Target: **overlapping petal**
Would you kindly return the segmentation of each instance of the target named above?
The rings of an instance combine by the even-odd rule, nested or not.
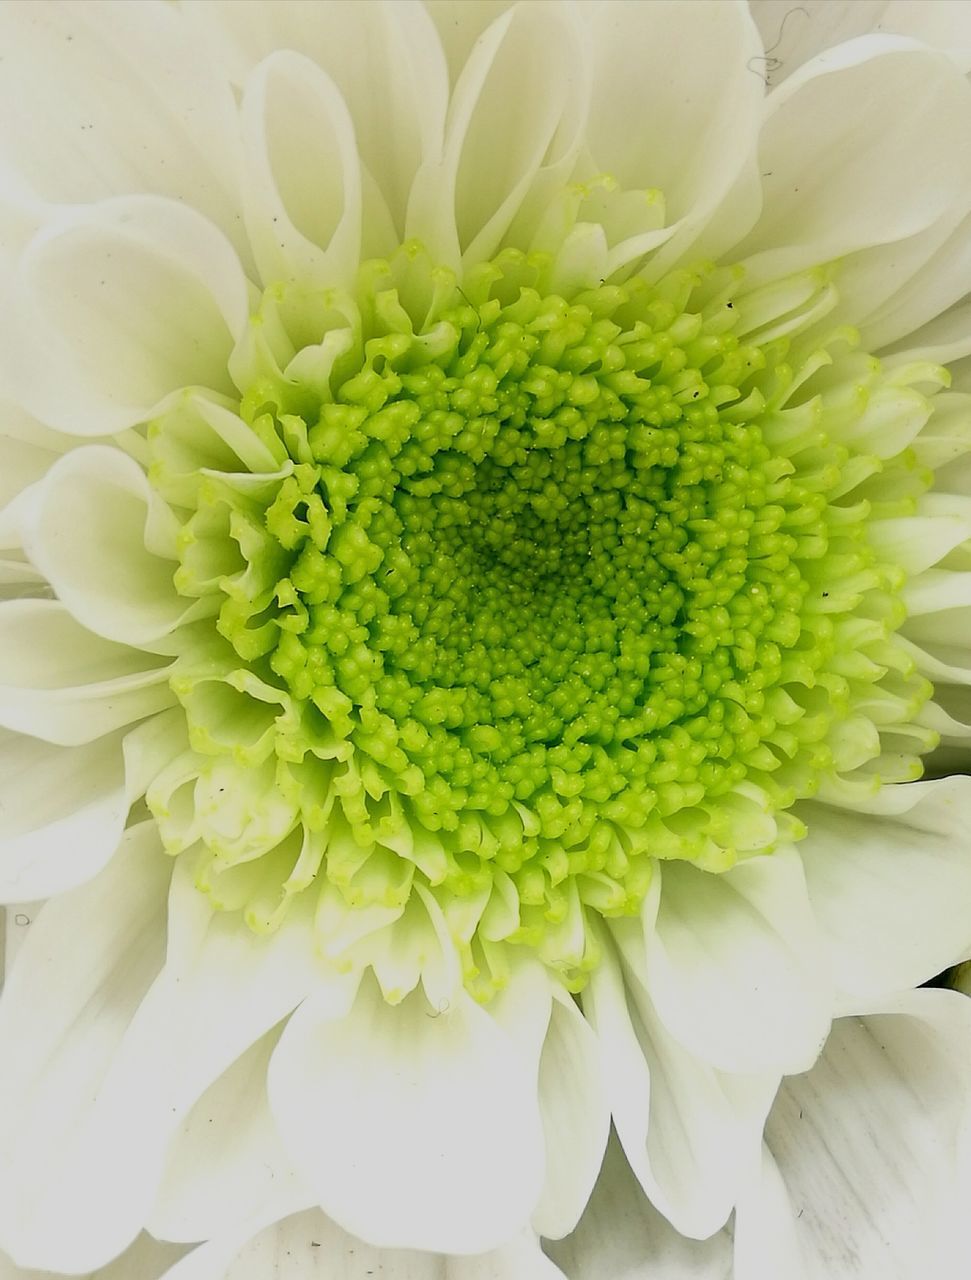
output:
[[[13,903],[46,898],[89,880],[105,866],[118,848],[130,806],[120,734],[114,733],[92,743],[63,747],[14,733],[0,733],[0,902]]]
[[[786,1197],[767,1191],[746,1210],[757,1215],[757,1222],[744,1228],[751,1241],[739,1280],[761,1276],[758,1241],[769,1232],[780,1242],[775,1262],[788,1275],[802,1253],[807,1280],[880,1275],[902,1280],[927,1272],[946,1280],[957,1280],[967,1264],[960,1205],[964,1193],[958,1145],[969,1115],[966,1068],[971,1037],[971,1003],[953,991],[912,991],[873,1003],[864,1017],[840,1019],[815,1071],[787,1081],[769,1118],[765,1139],[785,1187]]]
[[[723,1225],[751,1170],[763,1122],[778,1084],[779,1075],[727,1075],[692,1055],[666,1029],[650,999],[643,977],[623,969],[616,955],[607,955],[593,976],[583,1006],[600,1040],[614,1122],[629,1163],[645,1193],[679,1232],[699,1240],[710,1236]]]
[[[778,1280],[959,1279],[951,1216],[969,1175],[957,1163],[969,1102],[970,1006],[952,993],[908,990],[971,954],[971,786],[965,776],[893,784],[942,735],[930,769],[965,768],[971,735],[969,370],[955,364],[953,392],[932,363],[967,360],[971,181],[971,23],[961,6],[696,3],[511,4],[497,0],[172,5],[7,5],[0,20],[0,106],[33,122],[0,140],[0,218],[6,303],[0,315],[0,583],[0,648],[0,901],[48,897],[0,1001],[0,1240],[14,1264],[128,1279],[224,1280],[379,1273],[401,1280]],[[358,782],[381,822],[328,848],[335,801],[308,794],[344,751],[319,704],[275,695],[267,649],[244,672],[225,645],[242,585],[205,546],[188,556],[199,592],[188,601],[175,567],[213,528],[262,551],[273,521],[313,522],[306,485],[283,515],[263,498],[316,464],[310,439],[389,371],[401,387],[448,330],[437,318],[456,289],[483,325],[469,298],[499,258],[563,293],[663,278],[707,255],[744,264],[737,296],[712,275],[699,352],[740,298],[754,351],[795,336],[751,394],[801,467],[830,427],[849,461],[819,463],[834,528],[866,515],[866,564],[840,593],[874,591],[868,636],[901,602],[909,615],[859,656],[841,631],[832,672],[795,671],[768,749],[745,757],[768,772],[753,811],[763,806],[824,697],[839,701],[864,668],[888,675],[867,721],[811,744],[822,777],[793,782],[798,817],[762,857],[738,840],[692,864],[677,857],[699,814],[671,788],[657,798],[677,813],[645,855],[644,893],[622,908],[597,870],[546,928],[590,940],[575,953],[593,974],[575,1001],[576,972],[523,959],[514,882],[439,903],[435,867],[489,845],[484,821],[415,844],[376,764]],[[373,889],[328,887],[315,911],[290,891],[311,862],[365,859],[369,850],[422,883],[407,908]],[[227,870],[244,888],[264,854],[289,875],[282,907],[237,917],[199,892]],[[302,634],[280,570],[253,610],[255,653],[270,612]],[[240,504],[190,529],[188,513],[217,478]],[[219,687],[209,728],[185,727],[195,674]],[[362,259],[393,254],[411,236],[404,265],[369,267],[382,290],[355,292]],[[637,829],[622,827],[598,866],[643,854]],[[936,683],[934,699],[898,724],[918,672]],[[496,962],[494,994],[479,1005],[461,983]],[[829,590],[819,590],[800,642],[825,634]],[[370,362],[349,390],[334,374],[360,346]],[[256,736],[222,731],[244,703],[258,722]],[[887,364],[849,355],[849,321]],[[545,861],[551,877],[588,850],[567,845]],[[345,652],[340,617],[313,640]],[[279,396],[285,446],[261,414]],[[181,1257],[138,1233],[145,1228],[191,1249]],[[592,926],[584,913],[601,892],[608,905]],[[201,813],[220,839],[200,847]],[[741,395],[716,387],[717,412]],[[230,608],[205,594],[226,582]]]
[[[967,210],[971,189],[971,152],[966,123],[971,115],[971,86],[944,56],[901,38],[873,36],[834,49],[799,70],[768,98],[757,150],[764,204],[757,224],[732,252],[744,259],[753,280],[777,279],[811,264],[824,263],[871,246],[900,241],[926,230],[955,209]],[[855,122],[851,132],[844,126],[849,113]]]
[[[134,8],[105,1],[79,6],[68,3],[5,6],[0,17],[0,45],[19,51],[0,65],[0,110],[6,120],[29,119],[30,129],[6,128],[0,151],[4,165],[42,200],[60,204],[77,204],[142,193],[170,197],[198,209],[244,247],[239,202],[239,154],[233,97],[228,83],[216,73],[210,57],[172,6],[151,0]]]
[[[522,1226],[539,1194],[543,1175],[543,1142],[536,1090],[537,1057],[531,1064],[499,1022],[460,991],[446,1009],[438,1010],[418,991],[391,1009],[368,979],[348,1015],[337,1020],[312,999],[289,1021],[269,1069],[271,1104],[284,1140],[323,1208],[347,1230],[381,1247],[434,1249],[465,1254],[491,1249]],[[550,997],[539,988],[531,998],[527,1017],[541,1044],[544,1025],[531,1001]],[[504,1156],[514,1149],[517,1158],[508,1166]]]
[[[0,370],[16,393],[18,401],[49,427],[80,435],[109,435],[149,418],[169,393],[197,383],[218,390],[232,390],[226,363],[248,313],[247,282],[235,251],[220,230],[190,206],[152,196],[120,196],[97,204],[77,206],[55,217],[33,240],[22,256],[0,322],[3,344]]]
[[[954,777],[882,789],[870,804],[837,808],[814,803],[806,817],[809,833],[800,847],[810,897],[833,978],[849,1006],[860,1010],[868,1000],[924,983],[958,960],[971,946],[971,923],[966,906],[971,888],[971,849],[969,831],[971,816],[971,778]]]

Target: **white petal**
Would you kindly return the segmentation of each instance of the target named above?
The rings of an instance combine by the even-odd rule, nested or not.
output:
[[[971,537],[971,503],[966,503],[964,512],[949,514],[923,514],[885,519],[874,519],[868,522],[866,534],[884,560],[901,568],[910,576],[919,574],[942,560],[946,555]]]
[[[89,1280],[160,1280],[164,1273],[183,1253],[183,1247],[157,1240],[143,1231],[123,1254],[93,1275]]]
[[[229,84],[213,71],[211,57],[172,6],[151,0],[133,6],[110,3],[4,5],[0,11],[0,44],[6,55],[0,65],[0,116],[30,122],[29,128],[4,129],[0,154],[46,200],[79,204],[115,195],[150,193],[176,198],[199,209],[243,244],[238,206],[238,146],[233,98]]]
[[[84,746],[63,748],[0,730],[0,902],[13,903],[49,897],[89,880],[105,866],[119,844],[129,808],[121,743],[117,734]]]
[[[567,1239],[549,1244],[548,1251],[570,1280],[731,1280],[731,1242],[724,1231],[704,1242],[686,1239],[651,1205],[632,1173],[616,1137],[609,1142],[604,1165],[593,1196],[576,1230]]]
[[[183,709],[177,706],[144,721],[126,734],[123,740],[126,788],[129,802],[133,803],[145,795],[150,785],[167,766],[189,749],[187,726]]]
[[[956,207],[967,210],[971,197],[971,87],[944,56],[894,37],[868,37],[826,53],[801,69],[770,96],[758,152],[765,202],[760,222],[735,253],[751,257],[747,270],[754,281],[774,278],[871,246],[900,240],[925,230]],[[846,118],[853,118],[853,130],[846,130]]]
[[[101,446],[90,446],[75,450],[56,463],[34,491],[24,530],[25,551],[51,584],[59,598],[82,625],[105,638],[136,646],[158,639],[178,626],[189,612],[189,603],[177,595],[173,583],[178,525],[169,509],[154,495],[140,467],[120,450]]]
[[[390,1280],[444,1280],[444,1258],[408,1251],[391,1251],[376,1249],[346,1233],[316,1208],[285,1219],[265,1229],[244,1244],[227,1266],[219,1266],[211,1271],[191,1270],[183,1264],[186,1280],[256,1280],[275,1275],[290,1280],[352,1280],[372,1274]],[[183,1280],[183,1270],[176,1269],[164,1280]]]
[[[760,63],[769,85],[778,83],[811,58],[831,47],[870,32],[891,33],[912,37],[948,53],[962,70],[971,70],[971,16],[964,3],[929,3],[925,0],[858,0],[840,3],[829,0],[804,0],[796,7],[787,0],[750,0],[750,7],[765,44],[765,58]]]
[[[46,1176],[44,1212],[21,1224],[23,1246],[51,1267],[67,1256],[75,1267],[97,1265],[131,1240],[150,1213],[161,1179],[166,1151],[181,1122],[203,1093],[248,1047],[287,1014],[310,991],[327,985],[327,971],[315,961],[310,914],[293,912],[278,934],[258,938],[230,915],[212,915],[193,952],[168,960],[128,1024],[90,1109],[60,1149]],[[187,880],[192,872],[183,859],[176,867],[169,910],[176,913],[184,894],[200,896]],[[52,1220],[60,1221],[56,1238],[49,1229]],[[344,980],[336,979],[333,988],[344,988]]]
[[[783,851],[743,861],[727,872],[716,876],[676,860],[663,865],[659,911],[654,929],[647,929],[647,971],[651,998],[668,1031],[698,1057],[723,1070],[738,1072],[790,1072],[808,1069],[817,1056],[829,1028],[831,992],[825,975],[819,972],[819,945],[810,910],[802,867],[795,851]]]
[[[4,561],[10,571],[21,568],[29,571],[30,577],[11,577],[9,581],[33,581],[41,585],[39,589],[42,594],[47,594],[47,587],[40,572],[31,565],[22,552],[22,533],[26,517],[29,512],[33,496],[33,485],[30,485],[16,494],[8,504],[0,510],[0,546],[7,554]]]
[[[539,1086],[546,1147],[546,1179],[542,1196],[533,1216],[533,1226],[542,1236],[558,1239],[574,1229],[597,1179],[610,1128],[610,1109],[596,1036],[571,997],[555,988],[551,1018],[542,1053]]]
[[[952,290],[960,291],[963,272],[961,253],[967,238],[965,229],[966,209],[959,205],[944,214],[925,230],[903,239],[859,250],[840,262],[837,277],[839,301],[827,321],[853,324],[860,328],[862,350],[879,352],[900,333],[909,333],[923,323],[927,314],[936,316],[946,302],[938,304],[933,299],[952,296]]]
[[[73,438],[49,430],[33,419],[18,406],[10,402],[0,401],[0,510],[4,507],[26,488],[43,477],[59,456],[77,443]]]
[[[668,221],[679,233],[656,257],[651,274],[684,251],[737,179],[747,189],[756,177],[751,165],[763,95],[763,83],[747,64],[761,53],[758,35],[745,4],[707,2],[630,4],[624,0],[596,1],[582,6],[588,20],[592,65],[592,99],[585,140],[594,170],[609,173],[628,189],[659,188],[664,194]]]
[[[291,1216],[262,1230],[258,1230],[231,1255],[219,1240],[208,1242],[165,1275],[164,1280],[263,1280],[272,1274],[291,1280],[360,1280],[370,1274],[388,1280],[555,1280],[563,1274],[542,1253],[535,1235],[529,1232],[486,1254],[467,1258],[407,1250],[378,1249],[346,1233],[316,1208]]]
[[[358,269],[361,243],[361,174],[353,128],[346,106],[332,81],[309,59],[284,50],[268,56],[248,77],[240,110],[247,170],[245,189],[246,224],[263,283],[290,280],[326,287],[351,287]]]
[[[77,435],[108,434],[148,419],[169,392],[195,384],[230,393],[227,363],[234,339],[245,324],[248,311],[247,284],[237,257],[229,243],[211,223],[188,207],[151,196],[123,197],[66,211],[49,229],[39,234],[24,253],[0,322],[2,369],[21,404],[49,426]]]
[[[255,1043],[208,1088],[185,1118],[166,1155],[165,1168],[155,1203],[146,1225],[157,1236],[166,1240],[197,1241],[244,1230],[258,1217],[260,1207],[285,1179],[292,1174],[270,1113],[266,1091],[267,1066],[278,1037],[273,1032]]]
[[[119,853],[94,880],[45,904],[32,926],[0,1000],[0,1032],[5,1048],[0,1064],[0,1092],[5,1100],[0,1120],[0,1244],[20,1265],[85,1270],[102,1264],[134,1239],[137,1222],[108,1249],[88,1251],[88,1223],[76,1220],[71,1202],[57,1195],[54,1179],[75,1133],[83,1126],[130,1020],[161,965],[164,953],[165,888],[172,866],[161,850],[153,823],[145,823],[127,833]],[[99,1157],[89,1155],[88,1178],[97,1171]],[[110,1217],[114,1206],[108,1201],[101,1212]]]
[[[567,7],[521,5],[505,13],[484,32],[471,51],[452,96],[442,159],[428,162],[417,175],[409,209],[409,234],[423,240],[439,260],[454,264],[462,254],[469,264],[491,257],[515,219],[524,227],[534,225],[549,199],[569,177],[579,151],[580,133],[587,100],[587,79],[579,29]],[[528,244],[528,230],[519,236]]]
[[[264,1238],[274,1239],[276,1224],[281,1223],[286,1231],[286,1219],[310,1209],[316,1218],[318,1211],[312,1208],[312,1203],[295,1190],[292,1180],[287,1180],[284,1188],[270,1197],[249,1220],[236,1231],[214,1237],[188,1253],[164,1274],[161,1280],[226,1280],[233,1277],[233,1266],[238,1256],[242,1254],[242,1264],[235,1280],[255,1280],[246,1269],[246,1254],[249,1247]]]
[[[456,84],[473,48],[489,26],[499,18],[515,4],[516,0],[425,0],[425,6],[437,29],[437,33],[445,54],[449,78],[452,85]]]
[[[127,1250],[107,1265],[85,1275],[78,1280],[159,1280],[178,1259],[184,1251],[183,1247],[156,1240],[146,1233],[142,1233]],[[0,1253],[0,1280],[59,1280],[59,1276],[48,1271],[28,1270],[18,1267]]]
[[[940,1280],[957,1280],[966,1275],[966,1188],[958,1174],[958,1137],[970,1103],[967,1063],[971,1054],[971,1002],[958,993],[935,990],[909,991],[874,1007],[869,1017],[839,1019],[821,1060],[809,1074],[786,1081],[768,1121],[766,1139],[786,1184],[807,1259],[809,1280],[910,1280],[924,1275]]]
[[[414,0],[394,0],[365,4],[349,2],[308,5],[302,0],[277,0],[271,5],[232,5],[204,0],[189,6],[190,19],[205,26],[213,48],[220,48],[228,70],[237,84],[243,84],[254,66],[276,50],[291,49],[315,61],[337,86],[349,110],[363,165],[379,188],[400,240],[404,238],[405,212],[414,175],[424,159],[439,152],[443,132],[448,90],[447,69],[427,11]]]
[[[94,739],[164,708],[174,702],[165,667],[151,666],[146,655],[100,638],[82,628],[57,601],[25,600],[0,604],[0,725],[61,745],[77,745]]]
[[[898,634],[898,642],[913,659],[917,670],[932,681],[964,685],[971,685],[971,657],[966,640],[971,613],[971,575],[954,573],[941,574],[935,578],[937,571],[931,570],[904,592],[921,611],[906,620]]]
[[[971,740],[971,687],[939,685],[935,690],[935,700],[926,704],[920,714],[919,723],[927,726],[941,735],[943,748]],[[936,751],[929,759],[936,760]]]
[[[511,965],[511,974],[504,988],[495,996],[487,1007],[492,1018],[519,1049],[525,1070],[534,1082],[538,1081],[541,1058],[551,1018],[554,986],[546,969],[536,959],[514,956]],[[430,992],[426,981],[426,995],[434,1008],[442,1007],[434,987]]]
[[[641,982],[629,971],[623,972],[609,944],[605,944],[605,955],[583,995],[583,1007],[600,1040],[615,1126],[633,1171],[653,1202],[681,1234],[704,1240],[722,1227],[740,1191],[756,1165],[763,1123],[778,1084],[779,1075],[747,1076],[722,1074],[693,1056],[666,1032]]]
[[[812,803],[802,813],[810,834],[799,845],[812,904],[835,981],[855,1009],[866,999],[920,984],[959,960],[971,942],[971,778],[955,777],[882,788],[883,812],[863,813]]]
[[[43,591],[44,586],[41,574],[24,560],[16,558],[17,553],[0,558],[0,599],[20,598],[25,593],[23,588]]]
[[[326,1211],[347,1230],[378,1246],[392,1248],[414,1247],[466,1254],[494,1247],[526,1222],[540,1193],[543,1166],[543,1142],[536,1091],[535,1067],[530,1071],[519,1048],[488,1013],[461,991],[447,1010],[433,1009],[419,990],[395,1007],[385,1004],[370,977],[362,985],[350,1015],[338,1020],[311,999],[290,1019],[270,1066],[270,1101],[287,1148]]]
[[[24,179],[14,172],[0,158],[0,266],[5,278],[9,276],[24,248],[47,221],[51,212],[50,206],[35,196]]]
[[[877,351],[892,344],[927,342],[927,335],[919,332],[967,296],[971,284],[971,251],[969,247],[971,215],[962,205],[957,205],[952,216],[943,223],[948,235],[942,237],[936,228],[899,245],[869,252],[876,259],[870,271],[885,270],[889,284],[897,275],[898,287],[887,292],[880,305],[864,318],[860,327],[865,349]],[[966,353],[958,347],[952,356]],[[932,245],[933,252],[925,252]]]
[[[777,1165],[768,1149],[763,1147],[760,1176],[747,1190],[737,1206],[735,1215],[733,1280],[775,1280],[782,1275],[788,1280],[806,1280],[805,1261],[792,1204]]]
[[[2,909],[3,921],[3,965],[0,977],[5,981],[22,949],[31,928],[44,902],[42,901],[11,904]]]
[[[566,1280],[566,1274],[543,1253],[537,1238],[532,1231],[524,1231],[512,1240],[492,1251],[471,1257],[451,1257],[445,1260],[443,1280],[534,1280]]]

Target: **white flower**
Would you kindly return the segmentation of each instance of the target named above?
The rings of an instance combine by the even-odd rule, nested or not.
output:
[[[18,1267],[167,1280],[236,1280],[269,1274],[476,1278],[947,1277],[962,1275],[953,1208],[967,1192],[971,1005],[957,992],[913,989],[971,955],[969,723],[971,538],[969,234],[971,215],[971,25],[964,5],[802,5],[565,3],[8,4],[0,10],[0,199],[5,303],[0,314],[0,672],[0,901],[46,902],[0,998],[0,1245]]]

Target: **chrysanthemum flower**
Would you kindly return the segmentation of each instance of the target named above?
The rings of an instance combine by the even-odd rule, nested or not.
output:
[[[958,992],[914,989],[971,953],[971,727],[971,308],[971,25],[964,5],[784,6],[733,3],[147,3],[9,4],[0,9],[0,99],[4,300],[0,315],[3,603],[0,609],[0,890],[9,904],[45,899],[0,999],[0,1245],[19,1267],[131,1277],[181,1280],[301,1275],[477,1278],[792,1277],[961,1276],[949,1206],[964,1191],[971,1006]]]

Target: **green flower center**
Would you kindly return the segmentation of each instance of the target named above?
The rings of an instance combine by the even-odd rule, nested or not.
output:
[[[866,414],[889,380],[837,337],[826,348],[798,343],[832,289],[816,274],[737,299],[739,272],[680,272],[653,286],[637,279],[564,298],[547,287],[548,261],[508,251],[461,283],[409,245],[390,263],[368,264],[355,297],[283,287],[268,290],[231,368],[241,401],[225,405],[191,392],[151,427],[154,483],[184,514],[179,592],[208,601],[215,620],[197,623],[172,683],[186,711],[193,758],[148,797],[173,851],[202,842],[198,884],[256,928],[274,928],[295,898],[311,890],[388,921],[432,898],[464,954],[468,985],[485,993],[499,982],[497,944],[528,944],[577,987],[597,958],[586,929],[587,916],[637,912],[657,858],[688,858],[715,872],[802,834],[790,806],[850,770],[913,777],[932,738],[912,725],[929,689],[893,642],[902,578],[868,539],[871,476],[896,468],[893,506],[927,485],[906,450],[891,459],[872,437]],[[889,752],[880,734],[909,733],[907,750]],[[192,786],[191,819],[173,798]]]

